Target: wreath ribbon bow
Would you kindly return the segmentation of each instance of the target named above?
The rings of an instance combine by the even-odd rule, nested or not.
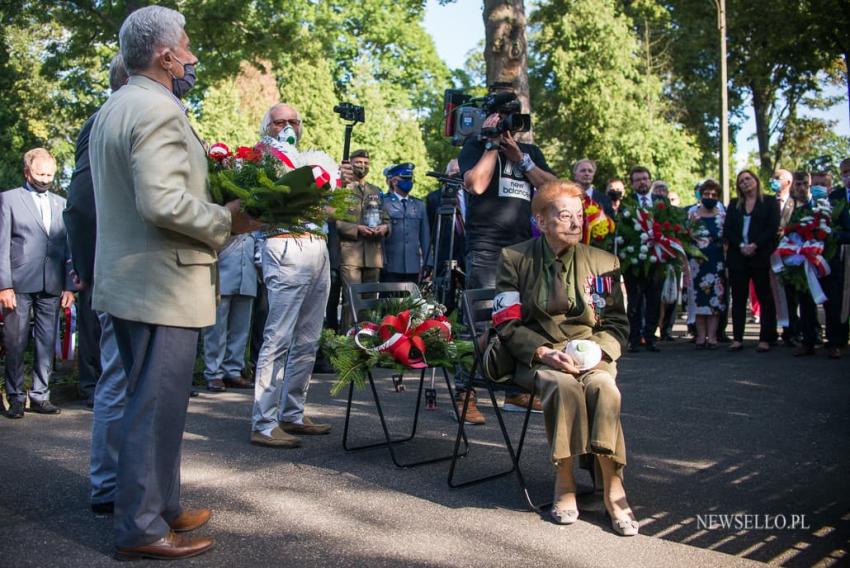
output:
[[[426,349],[424,339],[420,336],[427,331],[436,328],[446,340],[451,340],[451,328],[447,319],[443,316],[427,320],[412,329],[410,310],[406,310],[396,315],[387,315],[377,324],[370,322],[361,325],[354,338],[356,345],[365,351],[370,352],[390,353],[396,361],[410,368],[422,369],[428,366],[425,357]],[[361,342],[361,337],[378,335],[381,340],[381,344],[375,347],[368,347]]]
[[[774,262],[773,270],[778,273],[782,271],[782,265],[791,266],[803,266],[810,292],[816,304],[822,304],[827,300],[818,279],[831,273],[830,267],[822,255],[824,251],[824,243],[816,240],[804,241],[798,233],[792,233],[783,237],[775,253],[782,262],[777,266]]]

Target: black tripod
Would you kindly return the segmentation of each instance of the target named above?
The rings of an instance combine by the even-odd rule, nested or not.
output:
[[[432,234],[429,246],[428,258],[433,260],[432,288],[435,299],[450,311],[457,305],[456,294],[463,284],[463,273],[459,267],[457,260],[453,258],[456,234],[455,230],[458,220],[458,192],[462,190],[462,180],[435,172],[429,172],[425,175],[436,178],[442,182],[440,206],[437,211],[435,229]],[[444,241],[444,232],[448,230],[448,245],[446,254],[447,258],[441,258],[441,245]]]

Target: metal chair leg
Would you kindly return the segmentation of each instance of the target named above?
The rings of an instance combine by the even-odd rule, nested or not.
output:
[[[404,463],[399,460],[394,446],[413,440],[416,433],[421,406],[421,402],[424,385],[425,372],[424,368],[421,375],[411,433],[407,437],[393,439],[389,430],[372,373],[367,371],[369,383],[384,436],[384,440],[352,447],[348,445],[348,434],[353,391],[353,384],[350,388],[343,437],[343,446],[346,451],[357,451],[384,446],[388,449],[392,461],[398,468],[405,468],[434,463],[451,459],[453,454],[443,455],[438,457]]]

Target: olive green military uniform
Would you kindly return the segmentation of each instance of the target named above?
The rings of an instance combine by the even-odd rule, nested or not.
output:
[[[609,457],[617,463],[620,476],[627,460],[620,418],[620,394],[615,381],[617,371],[616,362],[626,344],[629,328],[621,287],[619,261],[614,255],[579,243],[557,258],[542,237],[503,249],[497,276],[497,296],[494,302],[494,319],[500,339],[516,360],[513,382],[529,390],[534,389],[542,404],[547,435],[553,463],[569,457],[592,453]],[[536,361],[535,352],[541,345],[561,350],[572,339],[586,339],[597,343],[603,352],[603,359],[597,366],[576,376],[551,368]],[[555,290],[555,281],[563,290]]]
[[[354,196],[347,211],[348,216],[352,221],[336,221],[340,244],[340,274],[345,288],[350,284],[379,281],[380,270],[383,266],[382,237],[365,238],[358,234],[357,226],[364,223],[363,214],[370,201],[376,202],[381,215],[381,223],[389,226],[389,216],[381,205],[381,192],[378,187],[366,182],[353,183]],[[343,303],[342,321],[346,329],[352,325],[350,311],[347,301],[347,293],[343,291],[344,305]]]

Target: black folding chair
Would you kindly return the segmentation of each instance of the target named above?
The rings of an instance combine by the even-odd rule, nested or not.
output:
[[[393,437],[389,429],[372,372],[368,370],[367,375],[370,388],[384,436],[382,440],[354,446],[350,445],[348,439],[354,388],[353,383],[349,386],[342,443],[345,451],[356,451],[385,446],[388,450],[393,463],[400,468],[412,467],[451,459],[460,452],[456,443],[453,453],[407,462],[401,462],[396,453],[396,446],[413,440],[416,434],[420,412],[426,372],[433,368],[429,367],[421,370],[415,409],[410,435],[399,437]],[[401,297],[420,298],[419,288],[414,283],[364,283],[360,284],[351,284],[346,288],[354,322],[359,322],[364,312],[377,309],[384,302]],[[453,388],[446,369],[441,367],[450,398],[454,399]],[[465,434],[462,438],[466,447],[462,455],[469,451]],[[456,407],[452,404],[455,414],[459,417]]]
[[[448,483],[451,488],[460,488],[484,482],[515,473],[518,483],[529,506],[533,511],[540,512],[551,504],[551,501],[538,503],[532,497],[520,466],[520,461],[535,398],[537,394],[534,390],[529,391],[511,383],[495,383],[487,378],[482,371],[483,367],[483,347],[480,342],[482,336],[481,329],[491,327],[492,303],[495,296],[495,289],[472,289],[464,291],[462,299],[462,307],[465,323],[469,326],[474,348],[475,359],[465,387],[465,396],[455,443],[455,451],[449,468]],[[465,430],[465,420],[473,387],[483,388],[487,390],[512,464],[509,469],[470,479],[457,483],[454,478],[459,458],[466,456],[469,451]],[[530,395],[528,407],[524,414],[522,428],[515,448],[512,442],[496,397],[496,390],[502,390],[509,384]],[[464,453],[459,452],[461,439],[467,445]],[[593,469],[590,476],[595,479]]]

